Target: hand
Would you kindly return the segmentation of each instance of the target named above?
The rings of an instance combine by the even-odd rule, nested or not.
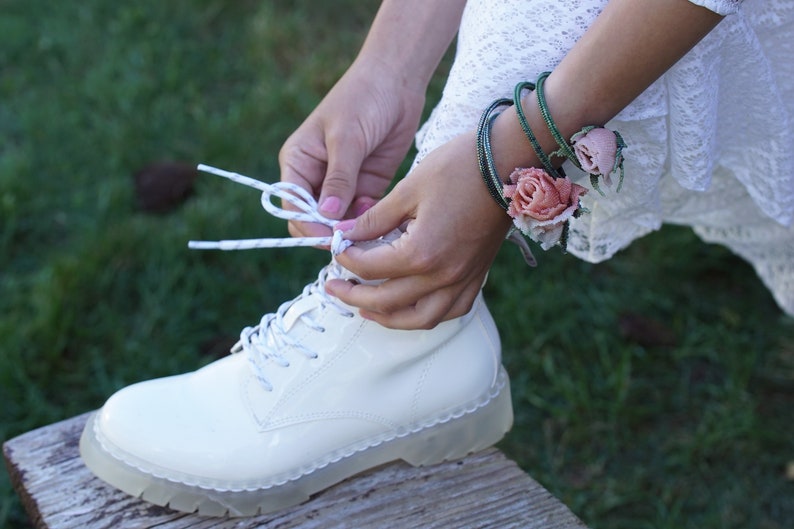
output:
[[[282,180],[302,186],[318,199],[320,212],[330,219],[354,218],[376,203],[382,196],[407,153],[417,129],[424,103],[424,91],[411,89],[394,74],[385,64],[360,58],[351,67],[305,121],[286,141],[279,154]],[[294,236],[326,236],[330,234],[330,228],[317,224],[290,222],[289,231]]]
[[[359,307],[362,316],[388,327],[406,329],[431,328],[442,321],[463,315],[469,311],[484,282],[486,274],[508,230],[510,218],[490,197],[478,170],[474,133],[462,135],[432,152],[380,202],[357,219],[353,228],[345,232],[345,238],[356,241],[374,239],[403,224],[405,233],[389,245],[382,245],[366,250],[353,246],[337,257],[341,264],[364,279],[388,279],[377,286],[357,284],[341,280],[329,281],[326,285],[328,292],[349,304]],[[349,225],[354,221],[345,221],[341,226]]]
[[[340,280],[328,281],[327,290],[345,302],[360,308],[361,315],[389,327],[409,329],[427,328],[467,312],[480,289],[486,273],[509,226],[509,218],[488,195],[485,184],[481,181],[476,160],[474,133],[467,133],[436,149],[385,198],[357,219],[345,236],[352,241],[377,238],[404,223],[406,232],[392,243],[365,250],[353,246],[337,257],[340,263],[364,279],[387,279],[377,286],[354,284]],[[587,125],[606,123],[671,66],[722,19],[712,11],[683,0],[643,3],[626,0],[611,0],[594,23],[548,78],[546,89],[548,106],[565,138]],[[493,123],[492,142],[498,173],[504,176],[517,167],[538,166],[538,161],[528,146],[513,111],[501,113]],[[545,152],[557,149],[536,104],[524,109],[533,130],[540,133],[539,140]]]

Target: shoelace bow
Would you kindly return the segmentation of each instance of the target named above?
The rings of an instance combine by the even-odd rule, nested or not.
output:
[[[265,375],[266,366],[269,360],[282,367],[289,367],[289,362],[284,353],[295,349],[310,359],[317,358],[317,353],[299,342],[290,338],[285,325],[285,317],[290,308],[299,301],[309,296],[317,296],[318,303],[297,316],[298,320],[317,332],[325,332],[325,328],[308,313],[316,308],[325,309],[330,307],[346,317],[353,317],[354,313],[340,304],[325,292],[324,285],[328,278],[341,277],[341,267],[334,258],[330,264],[322,268],[316,281],[306,286],[299,296],[282,304],[275,313],[265,314],[256,326],[244,328],[240,334],[240,339],[232,349],[232,353],[246,352],[256,377],[266,390],[271,391],[275,388]],[[305,190],[297,185],[285,182],[270,184],[236,173],[201,164],[198,169],[262,191],[261,202],[264,209],[273,216],[284,219],[320,223],[332,228],[338,221],[325,217],[319,213],[317,201]],[[242,250],[247,249],[307,246],[330,246],[333,257],[341,253],[353,243],[342,238],[342,232],[337,230],[331,237],[266,238],[216,241],[189,241],[188,247],[194,249]],[[289,203],[300,211],[286,210],[272,203],[273,196]]]
[[[264,209],[273,216],[287,220],[319,223],[332,228],[338,221],[326,217],[319,213],[317,202],[309,192],[297,185],[286,182],[270,184],[236,173],[201,164],[196,168],[200,171],[207,172],[262,191],[261,202]],[[241,250],[263,248],[314,246],[330,246],[333,256],[338,255],[353,243],[342,238],[342,232],[337,230],[331,237],[311,237],[265,238],[215,241],[189,241],[188,247],[194,249]],[[300,211],[292,211],[283,209],[272,202],[273,196],[288,202]]]

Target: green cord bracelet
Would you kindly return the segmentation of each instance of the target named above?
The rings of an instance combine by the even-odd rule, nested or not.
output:
[[[535,90],[539,107],[543,117],[551,134],[557,143],[560,149],[551,154],[564,157],[568,159],[578,167],[580,167],[577,157],[567,142],[562,136],[552,119],[545,99],[545,95],[543,86],[546,79],[552,72],[544,72],[537,78]]]
[[[516,84],[514,91],[514,103],[519,122],[521,127],[528,139],[535,153],[548,173],[555,177],[559,176],[558,170],[553,166],[550,158],[542,149],[527,120],[521,104],[521,92],[525,89],[535,90],[535,84],[527,81]]]
[[[478,124],[476,136],[477,155],[479,168],[484,181],[491,196],[503,210],[507,210],[509,205],[503,191],[503,183],[497,173],[491,147],[490,138],[490,132],[492,123],[496,116],[495,112],[498,108],[512,104],[510,99],[502,98],[495,101],[488,107],[484,111]]]
[[[554,156],[570,160],[576,167],[589,173],[591,186],[602,195],[598,178],[608,179],[611,173],[619,170],[618,192],[624,180],[623,156],[622,152],[626,145],[619,132],[596,126],[587,126],[571,137],[571,145],[565,140],[553,120],[545,98],[544,83],[552,72],[543,72],[534,83],[526,81],[517,83],[514,88],[513,99],[501,98],[494,101],[482,113],[476,131],[476,152],[479,169],[487,189],[493,200],[513,218],[513,229],[510,233],[510,239],[523,240],[514,236],[516,230],[538,243],[545,249],[558,244],[565,253],[570,235],[570,220],[588,212],[581,204],[580,199],[587,191],[585,187],[569,181],[562,167],[556,169],[551,161]],[[506,106],[514,105],[519,123],[543,168],[516,168],[507,181],[503,181],[498,175],[491,145],[491,130],[494,121]],[[524,89],[534,90],[542,117],[559,149],[548,154],[544,152],[527,119],[521,103],[521,94]],[[564,210],[551,220],[539,215],[534,204],[536,186],[555,186],[560,191],[558,179],[565,179],[567,191],[557,195]],[[606,136],[604,132],[613,134],[614,138]],[[521,248],[527,249],[525,240]]]

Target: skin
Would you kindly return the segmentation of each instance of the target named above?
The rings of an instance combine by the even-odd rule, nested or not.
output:
[[[288,140],[281,154],[282,179],[300,184],[320,196],[321,207],[336,206],[325,214],[333,218],[350,218],[337,226],[350,241],[372,240],[402,225],[406,233],[392,244],[365,250],[353,246],[337,258],[342,265],[364,279],[389,278],[375,287],[335,279],[325,285],[329,293],[358,308],[362,316],[394,329],[425,329],[469,312],[511,221],[489,196],[477,167],[474,130],[457,137],[429,154],[408,178],[401,180],[387,196],[378,201],[410,146],[418,121],[427,82],[458,27],[463,2],[385,1],[357,60],[304,124]],[[683,0],[612,0],[546,81],[547,104],[563,137],[569,137],[584,126],[606,123],[656,80],[721,21],[721,16]],[[493,152],[499,174],[508,174],[516,167],[539,166],[519,125],[514,109],[501,113],[492,127]],[[531,93],[521,103],[528,120],[546,153],[557,149]],[[307,224],[290,226],[294,235],[318,234],[323,228]],[[413,49],[400,53],[390,43],[396,40],[413,43]],[[449,17],[439,27],[440,15]],[[351,116],[358,126],[350,128]]]
[[[316,108],[284,144],[279,155],[282,180],[299,185],[319,196],[320,212],[330,219],[355,218],[381,198],[413,142],[424,105],[426,88],[433,73],[457,31],[466,0],[445,0],[441,3],[422,0],[386,0],[381,6],[356,60]],[[292,236],[327,236],[328,227],[307,223],[291,223],[289,227]]]

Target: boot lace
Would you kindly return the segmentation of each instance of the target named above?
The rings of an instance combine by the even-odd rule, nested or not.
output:
[[[325,284],[328,279],[343,277],[344,270],[334,258],[353,243],[343,239],[341,231],[335,231],[331,237],[309,237],[267,238],[212,241],[189,241],[188,248],[196,249],[242,250],[246,249],[309,246],[330,246],[333,257],[330,264],[322,268],[316,281],[306,286],[298,297],[284,303],[273,313],[265,314],[257,325],[243,328],[239,340],[231,349],[232,353],[244,352],[251,364],[254,375],[268,392],[275,388],[266,375],[267,367],[274,365],[285,367],[291,366],[286,352],[295,351],[310,359],[317,359],[317,353],[290,336],[289,330],[299,321],[314,331],[321,333],[326,331],[317,317],[327,310],[333,310],[345,317],[352,318],[355,314],[347,307],[325,292]],[[333,228],[337,221],[325,217],[319,213],[317,201],[304,189],[291,183],[281,182],[270,184],[242,175],[201,164],[198,170],[216,175],[262,191],[261,204],[268,213],[283,219],[320,223]],[[272,203],[274,196],[293,205],[298,211],[286,210]],[[306,298],[312,302],[300,303]],[[296,315],[293,310],[301,310]]]

